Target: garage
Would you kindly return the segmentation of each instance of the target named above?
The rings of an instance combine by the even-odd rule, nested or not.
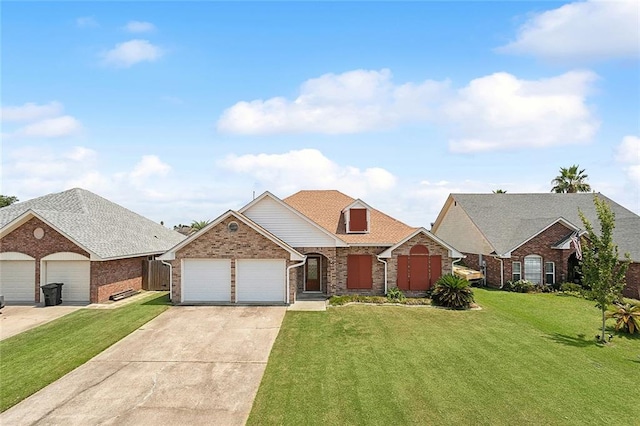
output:
[[[83,256],[75,253],[56,253],[43,258],[44,278],[42,284],[51,283],[63,283],[62,292],[62,302],[90,302],[90,261]]]
[[[182,277],[182,302],[231,302],[231,261],[228,259],[184,259],[182,266],[183,270]]]
[[[236,294],[237,302],[285,303],[286,299],[286,262],[282,259],[240,259],[236,261]]]
[[[6,302],[29,302],[33,303],[35,300],[35,260],[29,256],[21,253],[13,252],[1,254],[0,263],[0,292],[4,297]]]

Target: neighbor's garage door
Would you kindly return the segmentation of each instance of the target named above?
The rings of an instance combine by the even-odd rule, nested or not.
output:
[[[90,261],[76,260],[52,260],[46,262],[46,274],[45,283],[63,283],[62,292],[62,302],[89,302],[90,298]]]
[[[35,260],[2,260],[0,263],[0,294],[2,294],[7,302],[35,302]]]
[[[286,270],[286,265],[285,260],[277,259],[244,259],[236,261],[236,298],[238,302],[258,302],[281,303],[286,302],[286,282],[285,278]]]
[[[184,259],[183,264],[182,295],[182,302],[231,302],[231,261],[228,259]]]

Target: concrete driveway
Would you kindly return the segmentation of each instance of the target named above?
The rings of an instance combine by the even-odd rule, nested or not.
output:
[[[63,316],[78,309],[82,308],[82,306],[61,305],[44,307],[43,305],[6,305],[2,310],[0,316],[0,340],[2,340],[30,329],[46,323]]]
[[[274,342],[286,311],[285,307],[181,307],[173,307],[88,362],[0,415],[0,424],[40,425],[61,424],[69,425],[108,424],[129,425],[200,424],[240,425],[246,422]]]

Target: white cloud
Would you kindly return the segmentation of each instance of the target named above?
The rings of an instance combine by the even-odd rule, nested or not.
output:
[[[90,16],[85,16],[83,17],[78,17],[76,20],[76,26],[79,28],[95,28],[100,26],[98,22],[96,21],[94,17]]]
[[[171,166],[161,161],[160,158],[154,155],[144,155],[140,162],[136,164],[130,175],[131,178],[136,179],[141,179],[150,177],[155,175],[164,176],[170,172]]]
[[[459,90],[454,98],[444,103],[443,112],[445,122],[449,125],[454,136],[450,142],[450,151],[463,153],[515,148],[538,148],[568,144],[588,142],[598,129],[599,123],[586,104],[586,99],[591,87],[597,76],[589,71],[572,71],[553,78],[537,80],[521,80],[508,73],[497,73],[471,81],[469,85]]]
[[[164,50],[158,46],[151,43],[147,40],[139,39],[135,39],[129,41],[117,44],[114,48],[110,50],[103,55],[103,60],[105,65],[120,68],[127,68],[141,62],[153,62],[164,56]]]
[[[623,169],[626,173],[629,182],[632,188],[635,188],[636,194],[636,198],[640,196],[640,137],[630,135],[624,137],[622,141],[616,150],[616,160],[622,165]]]
[[[125,30],[131,33],[141,33],[154,32],[156,29],[155,25],[149,22],[139,21],[129,21],[124,28]]]
[[[66,157],[74,161],[94,161],[97,157],[97,152],[91,149],[79,146],[77,146],[67,153],[66,152]]]
[[[387,170],[376,167],[361,169],[351,166],[340,165],[334,162],[315,149],[304,149],[290,151],[283,154],[249,154],[240,156],[230,155],[218,162],[218,166],[239,174],[246,174],[257,180],[262,186],[278,193],[292,193],[301,189],[325,189],[329,188],[341,190],[355,197],[363,197],[371,193],[390,190],[396,185],[397,178]]]
[[[547,59],[561,62],[599,60],[614,58],[631,58],[638,57],[640,50],[640,28],[638,0],[600,1],[575,2],[535,15],[519,28],[516,40],[496,50],[503,53],[531,55]]]
[[[23,127],[16,132],[17,136],[37,138],[56,138],[70,136],[78,133],[82,127],[79,121],[73,117],[68,115],[42,120]]]
[[[2,107],[0,114],[3,122],[10,122],[33,121],[45,118],[54,117],[62,114],[63,110],[62,104],[54,101],[47,104],[38,104],[30,102],[20,106],[12,106]]]
[[[412,83],[397,85],[392,82],[392,76],[390,70],[384,69],[379,71],[357,70],[346,72],[342,74],[325,74],[318,78],[308,80],[301,85],[298,98],[291,100],[281,97],[276,97],[265,100],[241,101],[227,109],[218,120],[217,127],[219,131],[228,133],[249,134],[305,133],[346,134],[389,128],[405,122],[423,121],[431,115],[431,104],[441,97],[449,83],[428,80],[417,84]]]

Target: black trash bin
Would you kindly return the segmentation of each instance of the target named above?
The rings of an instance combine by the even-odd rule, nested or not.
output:
[[[44,296],[44,306],[54,306],[56,303],[56,295],[58,286],[55,284],[46,284],[41,286],[42,291]]]
[[[58,305],[62,303],[62,286],[65,284],[61,283],[54,283],[52,284],[56,284],[57,288],[56,293],[56,305]]]

